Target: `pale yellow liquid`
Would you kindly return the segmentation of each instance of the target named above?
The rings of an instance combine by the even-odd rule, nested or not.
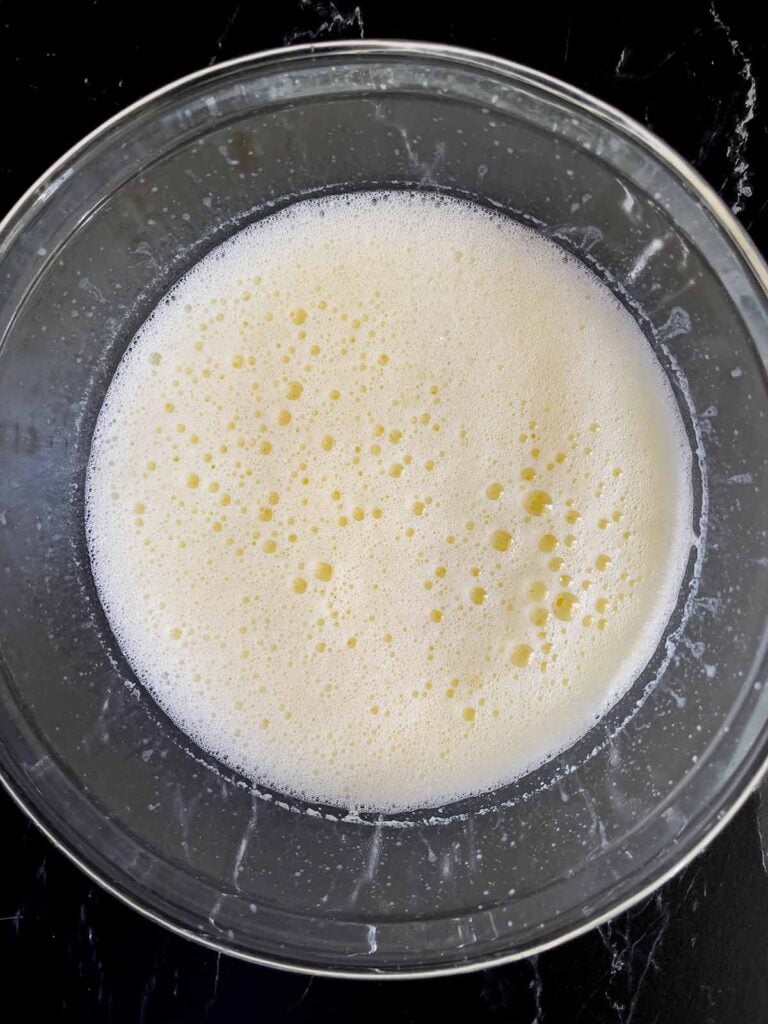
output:
[[[255,780],[277,790],[346,807],[392,810],[434,805],[497,786],[537,766],[581,735],[632,683],[655,650],[676,600],[691,543],[690,453],[671,390],[637,325],[594,277],[542,237],[469,204],[406,193],[304,202],[241,233],[193,269],[140,331],[111,384],[94,436],[87,490],[87,526],[95,579],[112,627],[137,675],[180,727],[209,751]]]

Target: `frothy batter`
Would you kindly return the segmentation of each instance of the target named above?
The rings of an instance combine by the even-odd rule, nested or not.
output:
[[[112,628],[137,676],[176,723],[207,750],[254,780],[286,793],[345,807],[390,810],[433,806],[510,781],[576,740],[628,688],[654,652],[676,600],[691,543],[690,450],[671,390],[638,326],[598,280],[556,246],[510,220],[463,201],[413,193],[368,193],[303,202],[249,227],[207,256],[175,287],[137,334],[110,386],[94,435],[87,485],[87,529],[95,581]]]

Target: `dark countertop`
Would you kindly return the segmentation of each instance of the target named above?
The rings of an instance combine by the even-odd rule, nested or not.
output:
[[[395,1021],[419,1021],[445,1014],[531,1024],[616,1021],[621,1024],[758,1022],[768,1020],[768,857],[760,832],[768,838],[768,796],[753,796],[707,851],[658,892],[616,920],[554,951],[523,962],[456,978],[409,982],[351,982],[298,976],[243,964],[179,939],[131,911],[84,877],[29,824],[6,796],[0,795],[0,833],[3,838],[3,882],[0,888],[0,1000],[44,1021],[189,1022],[249,1019],[274,1021],[357,1020],[375,1008]],[[203,13],[192,5],[92,2],[46,5],[0,0],[0,80],[7,118],[16,117],[16,131],[7,128],[0,156],[0,207],[6,209],[53,160],[99,123],[145,93],[185,73],[247,52],[291,43],[364,36],[434,40],[486,50],[565,79],[628,112],[678,149],[730,204],[764,253],[768,253],[768,106],[768,47],[757,11],[739,3],[623,5],[559,14],[554,7],[487,0],[456,4],[394,0],[284,0],[266,7],[255,0],[222,0]]]

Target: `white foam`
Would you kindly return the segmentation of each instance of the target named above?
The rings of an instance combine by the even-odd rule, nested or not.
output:
[[[87,530],[95,581],[113,630],[137,675],[175,722],[204,748],[261,784],[306,798],[348,807],[388,810],[433,806],[499,785],[533,768],[578,737],[622,694],[650,659],[675,604],[691,541],[690,449],[669,385],[636,323],[594,276],[545,239],[503,217],[461,201],[413,193],[375,193],[303,202],[249,227],[201,261],[158,307],[131,344],[109,389],[94,435],[87,485]],[[557,537],[555,551],[541,551],[542,536]]]

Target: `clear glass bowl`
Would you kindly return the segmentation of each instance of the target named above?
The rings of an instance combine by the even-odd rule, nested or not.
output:
[[[48,835],[97,881],[149,916],[196,940],[258,962],[351,976],[424,974],[464,970],[536,952],[573,936],[639,899],[697,853],[744,800],[768,755],[764,680],[768,562],[766,347],[768,314],[766,270],[747,237],[714,194],[679,157],[642,128],[595,100],[545,76],[481,54],[417,44],[366,42],[295,48],[244,58],[186,78],[124,111],[67,154],[19,203],[0,228],[0,758],[7,788]],[[340,812],[258,791],[193,747],[135,682],[106,624],[90,575],[83,528],[83,482],[92,428],[111,375],[137,326],[186,268],[234,231],[299,196],[372,187],[425,187],[475,197],[533,225],[591,266],[635,312],[673,382],[697,456],[697,517],[703,552],[692,564],[666,644],[627,696],[583,740],[536,772],[497,792],[453,806],[392,819],[345,820]]]

